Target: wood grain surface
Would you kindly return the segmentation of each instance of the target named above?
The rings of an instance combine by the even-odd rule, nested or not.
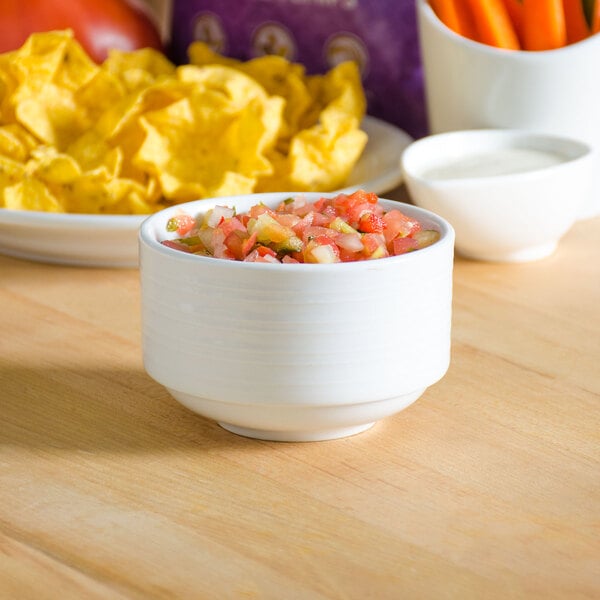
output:
[[[358,436],[336,441],[303,444],[264,442],[238,437],[183,408],[145,374],[141,362],[138,271],[60,267],[0,257],[0,598],[21,600],[122,598],[243,599],[558,598],[600,598],[600,218],[578,223],[548,260],[522,265],[495,265],[455,259],[452,364],[446,376],[408,409]]]

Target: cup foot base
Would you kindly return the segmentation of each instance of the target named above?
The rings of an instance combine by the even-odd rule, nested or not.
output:
[[[374,424],[374,422],[348,427],[324,430],[308,431],[277,431],[256,429],[238,426],[226,423],[220,422],[218,423],[224,429],[238,435],[251,438],[272,441],[295,442],[306,442],[332,440],[352,436],[363,432],[371,428]]]
[[[346,404],[322,404],[240,403],[213,400],[167,388],[173,397],[193,412],[216,421],[225,430],[244,437],[274,441],[302,442],[331,440],[351,436],[365,431],[381,420],[403,410],[418,399],[425,392],[423,388],[398,396],[380,400]]]

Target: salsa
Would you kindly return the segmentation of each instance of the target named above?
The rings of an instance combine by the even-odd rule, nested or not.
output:
[[[350,194],[340,194],[332,198],[322,198],[310,203],[301,195],[284,200],[274,210],[262,204],[254,205],[247,213],[239,214],[232,208],[219,205],[195,218],[183,213],[172,217],[167,224],[168,232],[177,232],[178,238],[161,242],[166,246],[189,253],[237,261],[272,263],[335,263],[376,259],[404,254],[433,244],[441,237],[438,231],[423,228],[420,222],[396,209],[385,211],[376,194],[360,190]]]

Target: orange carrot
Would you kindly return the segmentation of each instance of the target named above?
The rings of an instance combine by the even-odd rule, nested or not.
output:
[[[583,4],[581,0],[562,0],[564,12],[567,38],[567,43],[574,43],[586,38],[590,33],[583,8]]]
[[[600,33],[600,0],[596,0],[593,8],[591,32],[594,34]]]
[[[521,0],[504,0],[504,3],[516,33],[520,41],[522,38],[522,14],[523,8]]]
[[[473,16],[477,33],[477,41],[500,48],[517,50],[521,47],[515,30],[503,0],[466,0],[471,9]]]
[[[567,38],[565,17],[563,9],[562,0],[523,0],[523,43],[524,49],[537,51],[554,49],[562,47],[566,44]]]
[[[458,34],[471,39],[476,39],[476,33],[472,17],[463,0],[430,0],[430,5],[440,20],[449,28]]]

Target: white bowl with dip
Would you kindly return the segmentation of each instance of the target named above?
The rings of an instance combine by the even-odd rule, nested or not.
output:
[[[248,437],[285,441],[309,441],[339,438],[364,431],[377,421],[405,409],[444,375],[449,365],[454,232],[447,222],[430,212],[411,205],[381,199],[386,209],[399,208],[426,227],[440,232],[440,239],[429,247],[399,256],[364,261],[333,264],[272,264],[241,262],[184,253],[160,243],[177,235],[166,231],[167,221],[181,210],[194,216],[218,205],[234,207],[239,215],[260,202],[273,207],[293,194],[273,193],[195,201],[161,211],[144,220],[140,232],[140,261],[143,358],[146,371],[188,409],[220,423],[225,429]],[[326,194],[303,194],[309,202]]]
[[[593,189],[594,161],[590,147],[582,142],[561,137],[516,130],[494,130],[459,131],[428,136],[411,144],[402,155],[401,164],[407,187],[413,202],[444,217],[455,227],[457,252],[465,257],[494,262],[521,262],[541,259],[553,253],[560,239],[578,218],[583,204],[589,199]]]

